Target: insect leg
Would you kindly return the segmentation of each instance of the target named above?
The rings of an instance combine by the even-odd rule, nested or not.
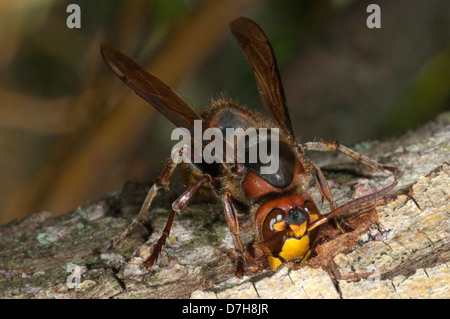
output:
[[[222,201],[225,212],[225,215],[227,219],[227,223],[232,235],[233,235],[234,247],[236,254],[236,270],[235,274],[237,277],[241,277],[244,275],[245,255],[245,250],[239,237],[239,223],[234,210],[233,206],[231,202],[231,193],[228,191],[224,191],[222,194]]]
[[[310,231],[315,228],[327,222],[331,219],[344,212],[359,208],[365,205],[372,203],[377,199],[389,193],[398,184],[397,180],[390,185],[380,190],[368,195],[355,199],[340,206],[326,214],[322,216],[318,219],[309,224],[307,230]]]
[[[332,141],[330,142],[309,142],[304,144],[303,147],[305,150],[322,151],[328,151],[332,152],[335,151],[339,151],[348,156],[356,161],[368,166],[379,171],[388,171],[394,175],[394,177],[397,177],[400,171],[395,167],[383,165],[369,158],[342,145],[336,141]]]
[[[316,183],[321,194],[323,199],[324,197],[329,203],[331,211],[332,211],[336,208],[331,190],[327,181],[320,169],[315,163],[311,163],[314,170],[315,174]],[[344,229],[350,231],[354,229],[349,225],[341,218],[339,216],[335,216],[333,219],[336,225],[341,232],[345,233]]]
[[[224,207],[225,212],[228,226],[233,236],[234,243],[236,255],[236,268],[235,275],[238,277],[242,277],[244,273],[245,257],[245,251],[239,237],[239,225],[238,220],[234,211],[231,200],[231,193],[228,191],[224,191],[222,194],[222,200]]]
[[[198,179],[196,183],[190,188],[183,193],[177,200],[172,203],[172,209],[162,234],[154,247],[150,257],[145,261],[145,267],[149,268],[155,263],[159,256],[163,246],[164,246],[167,238],[170,234],[170,232],[173,222],[176,213],[181,211],[191,200],[195,194],[200,188],[203,184],[207,182],[211,182],[212,178],[210,175],[204,175],[202,178]]]
[[[368,166],[379,171],[388,171],[394,175],[394,179],[398,177],[399,170],[395,167],[383,165],[373,160],[342,145],[336,141],[330,142],[309,142],[304,144],[303,146],[305,150],[323,151],[339,151],[358,162]],[[320,218],[314,222],[315,226],[313,228],[328,221],[331,218],[333,218],[338,228],[344,233],[341,223],[345,228],[352,229],[346,222],[339,218],[338,214],[342,211],[343,206],[335,208],[331,191],[328,184],[319,167],[313,163],[312,164],[314,169],[317,185],[323,197],[329,201],[331,210],[327,215]],[[374,196],[370,197],[374,199]]]
[[[328,183],[322,172],[318,166],[314,163],[310,162],[314,170],[315,175],[316,183],[320,192],[321,193],[323,198],[324,198],[329,202],[331,210],[332,210],[336,207],[335,206],[332,193]]]
[[[105,251],[111,248],[115,247],[123,241],[126,237],[132,233],[139,223],[143,222],[147,212],[151,205],[153,200],[157,193],[160,188],[169,186],[170,179],[177,165],[170,158],[168,162],[162,172],[156,181],[152,186],[148,193],[144,202],[136,219],[134,219],[126,229],[117,236],[116,236],[107,242],[101,247],[101,251]]]

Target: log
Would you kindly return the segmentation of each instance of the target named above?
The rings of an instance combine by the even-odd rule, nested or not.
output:
[[[146,221],[119,248],[100,254],[97,248],[125,228],[136,215],[150,185],[127,183],[122,190],[107,195],[95,202],[85,204],[65,215],[56,218],[48,211],[37,212],[21,221],[15,221],[0,227],[0,298],[346,298],[450,298],[449,242],[450,224],[450,171],[447,163],[450,149],[450,113],[444,113],[424,126],[389,140],[359,143],[354,149],[382,163],[398,166],[402,173],[394,191],[371,209],[346,215],[344,219],[347,226],[343,232],[332,223],[323,226],[312,257],[304,263],[287,262],[276,271],[254,267],[241,279],[234,277],[234,259],[232,238],[227,228],[221,205],[217,200],[211,200],[206,193],[176,216],[170,239],[156,265],[151,270],[145,270],[142,264],[164,227],[174,193],[160,191]],[[373,171],[340,157],[323,168],[337,203],[341,204],[390,184],[394,177]],[[250,248],[253,237],[250,222],[243,215],[241,225],[241,240]],[[321,202],[317,189],[312,183],[309,191],[317,203]],[[328,207],[325,203],[319,208],[326,211]]]

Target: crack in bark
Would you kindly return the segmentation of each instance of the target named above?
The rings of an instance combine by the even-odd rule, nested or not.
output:
[[[402,275],[408,277],[412,275],[419,269],[431,268],[439,265],[448,261],[448,259],[442,260],[441,256],[445,253],[450,251],[450,245],[444,244],[442,247],[426,255],[414,258],[410,258],[391,270],[381,273],[381,280],[392,279],[397,276]]]
[[[333,261],[324,269],[327,272],[338,294],[340,299],[343,299],[343,296],[342,291],[340,287],[339,281],[341,280],[341,275],[339,270],[339,266]]]

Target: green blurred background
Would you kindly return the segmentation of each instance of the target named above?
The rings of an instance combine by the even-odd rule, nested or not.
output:
[[[262,111],[252,70],[228,30],[228,23],[241,15],[254,19],[268,35],[278,59],[295,133],[304,141],[336,139],[348,146],[365,140],[385,138],[405,132],[450,108],[450,1],[405,0],[389,1],[318,0],[314,1],[284,0],[166,0],[130,1],[114,0],[80,1],[24,0],[20,1],[0,1],[0,181],[0,225],[38,210],[48,209],[57,214],[65,213],[114,190],[119,190],[126,181],[151,182],[156,178],[174,142],[169,139],[174,126],[143,102],[112,74],[101,59],[99,48],[102,43],[111,44],[136,59],[198,109],[203,110],[213,98],[224,92],[242,104]],[[70,29],[66,27],[67,5],[77,3],[81,9],[81,29]],[[372,2],[381,7],[381,30],[366,27],[367,7]]]

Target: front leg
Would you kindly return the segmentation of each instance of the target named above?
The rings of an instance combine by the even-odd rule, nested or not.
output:
[[[335,209],[335,205],[331,191],[331,190],[328,183],[321,170],[316,164],[311,162],[311,164],[314,170],[314,172],[316,183],[320,192],[322,196],[322,200],[324,198],[329,202],[331,210]]]
[[[363,206],[373,204],[375,200],[384,196],[394,189],[398,182],[394,181],[392,184],[380,190],[368,195],[361,197],[355,199],[342,205],[327,213],[321,216],[321,217],[309,224],[307,230],[310,231],[319,226],[327,222],[332,218],[334,218],[343,213],[349,211],[363,207]]]
[[[238,277],[242,277],[244,273],[245,259],[245,250],[239,237],[239,225],[238,220],[233,207],[231,199],[231,193],[225,189],[222,194],[222,200],[228,226],[233,236],[234,243],[236,256],[236,268],[235,275]]]

